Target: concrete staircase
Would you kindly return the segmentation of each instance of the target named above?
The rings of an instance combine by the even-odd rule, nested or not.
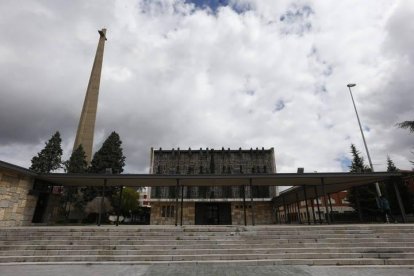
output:
[[[369,265],[405,265],[414,266],[414,225],[392,224],[383,224],[379,225],[337,225],[315,226],[188,226],[181,227],[167,226],[112,226],[90,227],[89,226],[0,228],[0,264],[21,263],[114,263],[143,264],[166,263],[230,263],[256,265]]]

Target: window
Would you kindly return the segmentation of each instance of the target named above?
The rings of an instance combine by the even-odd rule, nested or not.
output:
[[[166,206],[162,206],[161,211],[161,217],[166,218],[173,218],[174,216],[174,205],[170,205]]]

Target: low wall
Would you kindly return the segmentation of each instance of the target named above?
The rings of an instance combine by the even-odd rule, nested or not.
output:
[[[31,225],[32,220],[37,201],[37,197],[35,196],[28,195],[29,190],[32,188],[33,181],[32,177],[20,175],[20,174],[7,171],[0,171],[0,226],[20,226]]]

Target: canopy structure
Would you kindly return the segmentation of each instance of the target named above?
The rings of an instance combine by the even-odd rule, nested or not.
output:
[[[333,173],[293,173],[259,174],[195,175],[171,175],[149,174],[69,174],[56,173],[37,175],[35,178],[37,183],[60,186],[74,186],[83,187],[87,186],[104,187],[116,186],[141,187],[177,187],[206,186],[250,186],[250,190],[254,186],[293,186],[293,188],[283,193],[279,196],[273,198],[272,203],[275,209],[283,206],[284,210],[287,204],[296,204],[300,201],[324,196],[325,200],[328,194],[346,190],[352,187],[367,185],[378,182],[390,181],[394,183],[404,175],[400,172],[380,172],[358,173],[331,172]],[[183,192],[181,192],[181,226],[183,222]],[[398,192],[400,209],[403,215],[403,221],[405,222],[405,216],[400,197]],[[246,215],[245,198],[243,198],[244,220],[247,226]],[[178,192],[175,199],[176,207],[178,211]],[[252,225],[254,225],[254,213],[252,204]],[[175,225],[178,225],[178,214],[176,212]],[[252,192],[251,194],[251,202],[253,202]],[[330,220],[328,217],[328,224]]]
[[[146,174],[119,174],[115,175],[107,174],[66,174],[58,173],[37,175],[36,179],[55,185],[62,186],[100,186],[104,185],[109,186],[151,187],[162,186],[176,186],[178,181],[180,186],[240,186],[244,185],[263,186],[317,186],[320,190],[323,182],[326,188],[328,193],[347,189],[353,186],[358,186],[386,180],[392,177],[400,177],[401,173],[374,172],[376,173],[340,173],[302,173],[252,174],[222,175],[168,175]]]

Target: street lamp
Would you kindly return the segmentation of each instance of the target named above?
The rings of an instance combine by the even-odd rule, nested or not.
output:
[[[361,133],[366,151],[368,158],[370,166],[372,172],[374,172],[374,169],[369,152],[365,138],[361,124],[357,110],[353,97],[351,89],[351,87],[355,87],[356,85],[357,84],[349,83],[351,84],[347,84],[347,86],[349,89],[349,90],[353,104],[358,122]],[[375,183],[376,191],[379,198],[381,195],[381,191],[378,183],[379,182]]]

